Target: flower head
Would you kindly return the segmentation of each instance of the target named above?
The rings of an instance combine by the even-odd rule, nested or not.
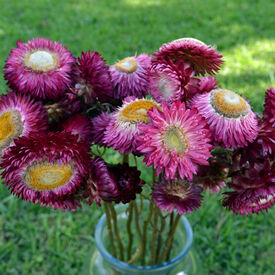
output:
[[[105,60],[102,58],[98,52],[82,52],[81,56],[78,60],[76,68],[77,74],[77,82],[76,87],[79,95],[84,97],[85,103],[91,103],[97,100],[102,102],[111,100],[113,96],[113,88],[109,72],[109,67],[105,64]]]
[[[157,103],[151,100],[147,99],[137,99],[133,97],[128,97],[123,101],[123,105],[115,112],[114,112],[111,120],[106,129],[105,134],[104,143],[119,151],[120,153],[124,152],[128,154],[136,151],[135,137],[138,131],[138,125],[142,123],[149,123],[149,119],[147,113],[150,109],[154,107],[158,107]]]
[[[3,151],[13,144],[13,140],[21,136],[26,136],[33,132],[39,132],[47,130],[48,126],[48,120],[46,111],[43,107],[41,103],[35,101],[26,95],[21,95],[14,92],[10,92],[6,95],[2,95],[0,101],[0,159]]]
[[[148,94],[148,75],[151,63],[151,57],[146,54],[140,54],[138,57],[134,56],[125,58],[121,60],[112,66],[110,68],[110,72],[112,80],[115,90],[114,97],[118,99],[123,99],[128,96],[133,96],[138,98],[142,98],[144,96]]]
[[[194,96],[188,105],[192,108],[197,108],[198,112],[206,119],[212,132],[215,142],[226,147],[234,147],[234,148],[247,146],[248,142],[252,142],[256,137],[258,133],[258,125],[256,116],[252,111],[250,105],[239,95],[231,91],[223,89],[215,89],[210,92]]]
[[[171,213],[176,209],[179,214],[182,215],[188,213],[190,213],[200,207],[202,198],[201,191],[202,193],[202,188],[192,183],[177,179],[173,180],[162,179],[154,185],[152,195],[152,199],[157,206],[163,211],[168,211]]]
[[[200,80],[194,77],[195,73],[188,63],[180,62],[175,64],[169,59],[165,59],[160,62],[153,65],[150,72],[149,85],[150,91],[153,98],[159,103],[164,102],[169,105],[178,100],[184,100],[191,94],[195,93],[198,89],[199,84]]]
[[[267,209],[272,207],[275,202],[275,162],[271,163],[268,159],[263,162],[256,162],[252,165],[248,167],[244,167],[232,176],[232,183],[228,185],[235,190],[224,194],[228,196],[226,196],[223,201],[223,205],[234,212],[236,214],[241,213],[239,214],[245,215],[243,214],[257,213],[262,210]]]
[[[185,175],[188,179],[192,179],[193,174],[197,173],[199,165],[208,165],[207,159],[211,156],[210,151],[213,147],[210,143],[211,139],[211,133],[204,118],[194,110],[186,109],[184,103],[177,101],[171,105],[170,109],[163,103],[163,112],[154,107],[148,114],[151,124],[142,124],[138,126],[140,133],[136,139],[139,145],[137,150],[145,154],[144,162],[146,162],[147,166],[154,165],[158,175],[164,170],[166,178],[173,179],[177,173],[182,180]]]
[[[83,184],[88,172],[89,160],[89,155],[86,148],[83,143],[78,141],[78,137],[66,132],[57,132],[53,133],[33,133],[26,137],[20,137],[14,141],[15,145],[11,146],[8,151],[4,154],[1,166],[4,170],[2,173],[5,183],[13,193],[25,200],[35,203],[40,202],[45,204],[54,203],[60,198],[74,194]]]
[[[173,41],[169,43],[162,45],[158,52],[155,52],[154,55],[153,63],[164,58],[170,57],[175,63],[181,60],[185,62],[190,64],[196,75],[200,74],[205,75],[206,73],[213,74],[219,70],[222,63],[222,55],[217,52],[215,48],[207,45],[200,41],[196,39],[190,38],[182,38]]]
[[[74,74],[73,67],[75,60],[71,53],[61,44],[57,42],[52,42],[50,39],[36,38],[24,44],[20,39],[17,43],[17,47],[11,51],[10,56],[6,61],[4,75],[10,87],[15,90],[21,93],[28,94],[38,99],[50,99],[55,100],[63,96],[65,92],[72,84],[72,75]]]
[[[106,201],[111,201],[126,203],[136,198],[136,194],[142,191],[141,187],[144,182],[140,178],[140,172],[134,167],[130,167],[126,164],[122,165],[109,165],[105,163],[103,159],[96,157],[92,162],[90,172],[90,176],[88,180],[87,189],[86,193],[89,198],[89,202],[91,203],[95,200],[98,205],[101,205],[101,200]]]
[[[80,140],[84,141],[85,145],[89,148],[91,145],[92,139],[91,141],[92,125],[89,119],[89,118],[81,114],[77,114],[72,116],[66,121],[62,124],[62,128],[66,131],[78,136]]]

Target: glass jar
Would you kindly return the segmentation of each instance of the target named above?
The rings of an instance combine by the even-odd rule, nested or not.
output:
[[[184,216],[181,217],[180,222],[175,235],[172,252],[172,259],[156,265],[150,266],[130,265],[112,256],[109,251],[109,237],[106,222],[106,215],[104,214],[100,219],[97,225],[95,233],[95,242],[96,246],[93,247],[89,254],[89,259],[86,263],[83,270],[83,274],[88,275],[112,275],[129,274],[127,275],[147,274],[162,275],[160,274],[179,275],[203,274],[199,270],[198,260],[194,251],[191,247],[193,240],[193,232],[189,222]],[[123,237],[123,232],[126,231],[126,222],[129,214],[126,211],[128,205],[117,205],[116,208],[118,223],[118,227]],[[144,203],[144,208],[149,208],[149,203]],[[144,209],[144,213],[149,210]],[[133,230],[136,228],[133,225]],[[122,242],[124,239],[122,236]]]

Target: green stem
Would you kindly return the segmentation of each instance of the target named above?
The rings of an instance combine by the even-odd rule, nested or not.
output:
[[[146,220],[144,221],[143,226],[143,240],[144,248],[144,252],[142,256],[141,264],[144,265],[145,261],[145,255],[147,243],[147,231],[148,225],[151,220],[152,214],[153,214],[154,206],[152,199],[150,202],[149,208],[149,212]]]
[[[164,231],[166,223],[166,217],[163,217],[159,208],[157,209],[160,219],[161,217],[161,225],[160,229],[157,234],[157,245],[156,254],[154,256],[153,263],[156,264],[158,263],[158,261],[160,254],[162,243],[162,234]]]
[[[152,230],[153,230],[151,244],[150,243],[151,251],[149,262],[149,265],[153,265],[153,261],[154,261],[157,249],[156,241],[157,235],[158,229],[157,231],[158,223],[158,219],[159,215],[158,214],[158,210],[157,212],[155,208],[154,215],[153,227]],[[156,208],[156,206],[153,207]]]
[[[127,259],[129,260],[131,256],[131,253],[133,241],[133,234],[131,229],[131,225],[133,214],[133,204],[132,200],[129,204],[128,211],[129,211],[129,215],[127,221],[127,229],[129,242],[128,244],[127,255]]]
[[[120,260],[124,261],[124,247],[122,242],[120,236],[117,224],[117,217],[116,212],[113,205],[112,204],[111,202],[109,205],[109,207],[113,221],[114,228],[116,239],[118,243],[120,255]]]
[[[133,256],[128,262],[128,264],[132,264],[136,262],[139,258],[143,252],[144,251],[143,240],[141,231],[139,221],[139,216],[138,209],[136,201],[137,200],[133,201],[134,205],[135,215],[135,220],[137,231],[139,242],[139,244],[134,255]]]
[[[114,242],[112,228],[111,222],[111,218],[108,206],[108,203],[107,202],[103,202],[104,210],[105,210],[107,226],[109,235],[110,242],[113,256],[116,258],[117,256],[115,247]]]
[[[174,235],[175,233],[180,220],[181,216],[178,214],[175,219],[173,223],[172,228],[169,230],[167,238],[164,245],[164,250],[161,257],[160,256],[159,263],[162,263],[166,258],[168,254],[169,250],[171,250],[171,248],[173,244]]]

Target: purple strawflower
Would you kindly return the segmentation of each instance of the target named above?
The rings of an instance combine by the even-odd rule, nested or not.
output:
[[[148,75],[151,63],[151,57],[147,54],[140,54],[138,57],[134,56],[125,58],[117,63],[110,67],[110,72],[112,81],[115,89],[114,96],[117,99],[123,99],[128,96],[133,96],[138,98],[142,98],[148,94]]]
[[[202,193],[202,188],[192,183],[177,179],[173,180],[168,180],[163,178],[153,186],[152,199],[157,206],[163,211],[169,211],[171,214],[175,209],[181,215],[188,213],[190,213],[200,207],[202,198],[201,191]]]

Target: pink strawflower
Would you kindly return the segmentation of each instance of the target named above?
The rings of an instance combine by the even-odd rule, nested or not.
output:
[[[171,213],[176,209],[179,214],[182,215],[188,213],[190,213],[200,207],[202,198],[201,191],[202,193],[202,188],[194,184],[180,180],[176,179],[177,180],[168,180],[163,178],[153,186],[152,199],[157,206],[163,211],[168,211]]]
[[[140,179],[140,172],[134,167],[129,167],[128,164],[120,165],[107,165],[102,158],[96,157],[92,162],[90,169],[90,176],[88,180],[86,195],[89,199],[90,204],[94,201],[99,205],[101,205],[101,200],[109,202],[114,201],[117,203],[121,202],[125,204],[132,200],[136,199],[136,194],[141,193],[144,182]]]
[[[257,213],[262,210],[266,210],[272,207],[275,202],[275,163],[267,159],[263,162],[256,162],[249,167],[244,167],[240,170],[232,175],[232,183],[228,185],[235,190],[234,191],[226,192],[227,197],[224,198],[223,205],[234,212],[236,214],[240,213],[241,215],[253,213]]]
[[[44,204],[55,204],[57,200],[66,196],[76,193],[80,187],[84,184],[87,177],[90,158],[86,148],[82,142],[78,141],[78,137],[66,132],[44,133],[33,133],[26,137],[20,137],[14,141],[15,145],[11,146],[7,152],[3,157],[1,167],[3,170],[2,175],[6,186],[8,186],[12,193],[23,199],[35,203],[40,202]]]
[[[15,92],[10,92],[6,95],[2,95],[0,101],[0,160],[3,151],[13,144],[13,140],[21,136],[26,136],[33,132],[39,132],[46,131],[48,127],[48,121],[47,114],[46,110],[40,102],[36,102],[27,95],[16,94]]]
[[[265,102],[264,106],[263,117],[273,126],[271,127],[275,127],[275,89],[272,87],[270,87],[267,91],[265,97]]]
[[[92,128],[91,134],[91,138],[94,143],[99,145],[102,146],[106,146],[106,143],[104,142],[104,138],[107,127],[110,122],[112,118],[112,114],[106,113],[108,112],[104,112],[99,115],[95,117],[91,120]]]
[[[109,67],[105,64],[105,60],[101,57],[99,53],[95,51],[93,52],[87,51],[89,52],[82,52],[81,57],[77,61],[76,69],[77,75],[77,81],[76,88],[78,92],[78,95],[83,96],[85,103],[92,103],[98,100],[102,102],[111,100],[113,97],[113,88],[109,72]]]
[[[147,113],[147,111],[154,107],[158,106],[156,102],[148,99],[137,99],[133,97],[128,97],[123,101],[123,105],[116,111],[113,114],[110,122],[106,128],[105,135],[103,142],[114,149],[119,150],[120,154],[124,152],[128,154],[132,152],[136,153],[136,145],[135,138],[138,132],[138,125],[142,123],[149,123],[149,119]]]
[[[91,140],[92,128],[92,124],[89,118],[84,115],[80,114],[76,114],[72,116],[62,124],[63,131],[64,130],[71,133],[71,134],[79,136],[79,140],[82,140],[88,148],[91,146],[92,138]]]
[[[145,154],[144,162],[149,166],[154,165],[158,176],[163,170],[165,173],[165,177],[172,179],[178,174],[182,180],[185,176],[191,180],[193,175],[197,173],[199,165],[209,165],[207,159],[211,156],[210,151],[213,147],[210,143],[211,139],[211,133],[204,118],[194,110],[186,109],[184,103],[177,101],[171,105],[170,109],[162,102],[163,112],[154,107],[148,114],[151,124],[142,124],[138,126],[140,133],[136,139],[139,144],[137,150]]]
[[[151,63],[151,57],[147,54],[141,54],[138,56],[134,56],[125,58],[121,60],[112,66],[110,68],[110,72],[112,81],[115,89],[114,94],[115,99],[123,99],[128,96],[133,96],[138,98],[142,98],[144,96],[148,94],[148,76]]]
[[[213,47],[207,45],[200,41],[196,39],[190,38],[181,38],[166,44],[163,44],[159,50],[153,54],[153,63],[157,62],[162,59],[167,57],[172,59],[175,63],[182,60],[185,62],[190,64],[196,75],[200,74],[205,75],[206,73],[210,74],[214,74],[219,70],[222,63],[222,55]]]
[[[200,80],[194,77],[195,73],[188,63],[182,62],[175,64],[169,59],[167,59],[153,65],[150,71],[149,84],[150,91],[153,98],[159,103],[163,102],[170,106],[174,101],[179,100],[183,100],[187,99],[190,93],[193,94],[198,90]]]
[[[50,99],[55,100],[63,96],[66,90],[72,85],[73,81],[72,77],[74,73],[73,68],[75,60],[70,51],[58,42],[53,42],[49,39],[40,38],[36,38],[26,43],[24,43],[18,39],[17,48],[11,50],[10,56],[6,61],[4,73],[5,78],[9,86],[13,89],[25,94],[29,94],[38,99]]]
[[[223,89],[215,89],[210,92],[194,96],[189,104],[189,108],[197,108],[198,112],[206,119],[212,132],[213,138],[216,143],[228,148],[232,146],[234,148],[247,146],[248,142],[253,142],[257,136],[258,132],[258,125],[256,116],[252,111],[250,106],[247,101],[237,94],[231,91]]]

